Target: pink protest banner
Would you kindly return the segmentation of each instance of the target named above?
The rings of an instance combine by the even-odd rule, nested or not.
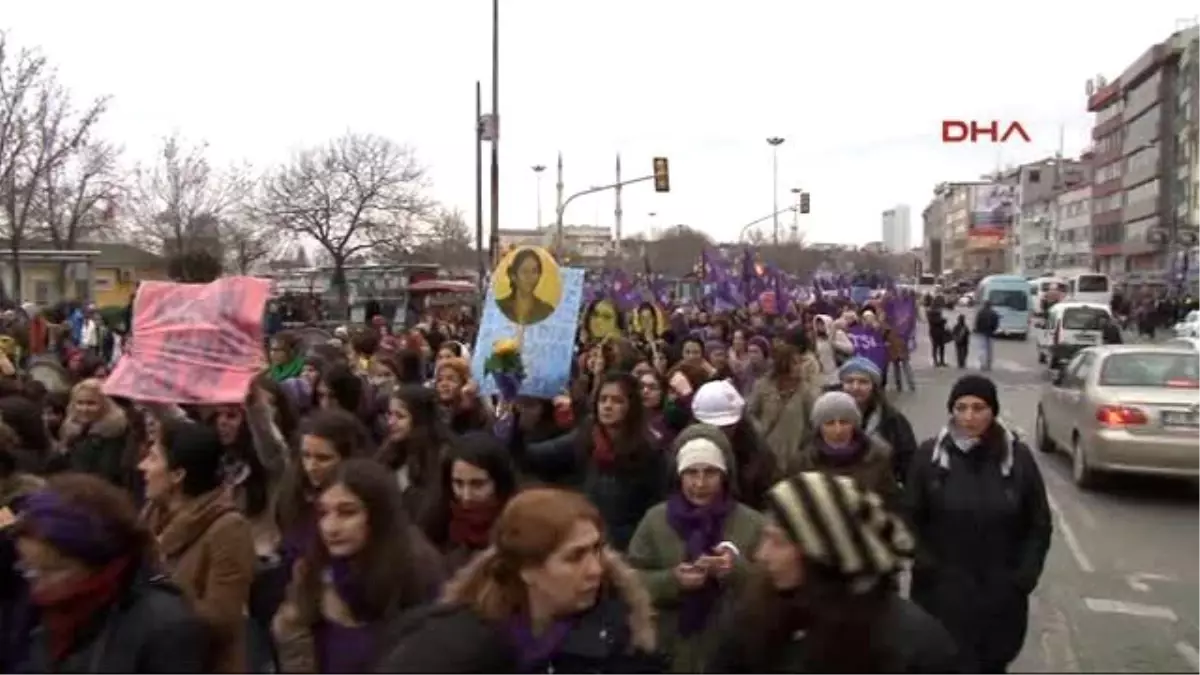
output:
[[[263,314],[270,288],[269,281],[248,277],[227,277],[208,284],[190,284],[148,281],[141,284],[134,302],[133,339],[105,383],[105,394],[143,401],[195,404],[239,403],[244,400],[251,382],[264,366]]]

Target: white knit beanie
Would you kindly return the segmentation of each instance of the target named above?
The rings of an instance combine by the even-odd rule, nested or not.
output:
[[[711,440],[704,438],[695,438],[684,443],[677,452],[677,470],[680,475],[687,469],[701,465],[706,465],[714,467],[727,474],[728,470],[725,455],[719,446]]]

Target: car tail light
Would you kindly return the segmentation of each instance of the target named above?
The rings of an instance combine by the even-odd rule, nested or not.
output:
[[[1148,418],[1140,409],[1126,406],[1110,405],[1102,405],[1096,409],[1096,419],[1102,426],[1113,428],[1144,425],[1148,423]]]

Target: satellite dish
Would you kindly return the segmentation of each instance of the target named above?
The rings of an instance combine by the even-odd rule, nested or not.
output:
[[[1095,94],[1096,88],[1096,84],[1094,80],[1088,79],[1085,85],[1085,91],[1087,96],[1090,97]]]
[[[1108,83],[1106,79],[1103,75],[1097,75],[1095,79],[1095,83],[1097,87],[1101,88],[1106,87]]]
[[[40,382],[50,392],[69,392],[71,380],[67,372],[54,356],[42,355],[30,357],[26,369],[27,376],[32,380]]]

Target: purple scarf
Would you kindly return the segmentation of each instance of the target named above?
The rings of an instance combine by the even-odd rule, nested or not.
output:
[[[550,661],[574,627],[574,620],[566,619],[556,621],[538,636],[533,635],[529,618],[523,615],[515,615],[508,621],[508,633],[517,652],[519,673],[530,673],[538,671],[545,671],[544,665]]]
[[[857,462],[864,456],[867,449],[868,441],[862,432],[856,430],[849,442],[844,445],[838,446],[831,445],[818,435],[814,440],[814,446],[818,452],[818,461],[830,466],[841,467],[851,465]]]
[[[723,541],[725,520],[737,502],[724,495],[706,506],[697,506],[691,503],[679,492],[675,492],[667,500],[667,522],[685,544],[685,561],[692,562],[704,555],[712,555],[715,547]],[[720,594],[720,588],[714,579],[709,579],[701,588],[684,594],[681,598],[678,629],[681,635],[688,636],[703,630]]]
[[[333,586],[338,596],[350,610],[356,621],[363,622],[367,621],[366,601],[367,593],[360,576],[355,573],[351,558],[331,558],[328,568],[329,579]]]

